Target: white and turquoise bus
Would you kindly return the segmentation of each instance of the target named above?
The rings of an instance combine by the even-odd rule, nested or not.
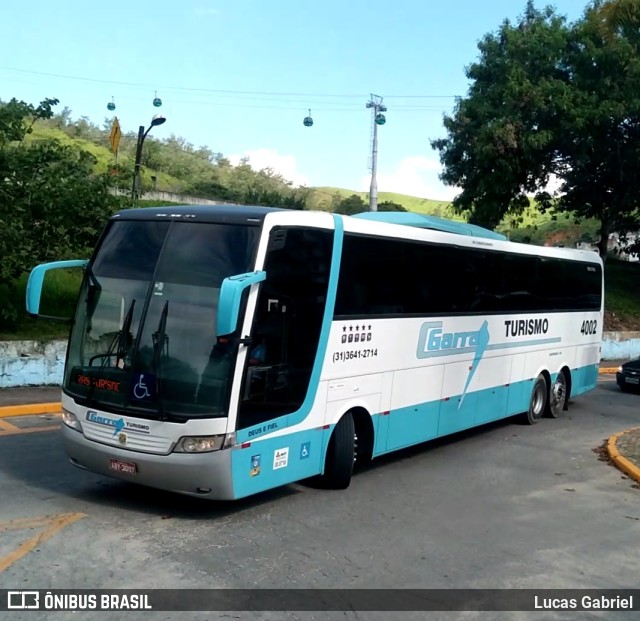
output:
[[[84,276],[68,346],[62,393],[64,446],[72,465],[112,477],[176,492],[215,499],[236,499],[312,477],[319,477],[327,487],[345,489],[350,483],[355,463],[416,444],[518,414],[532,425],[545,415],[557,418],[572,398],[596,387],[603,317],[603,268],[598,253],[518,244],[483,228],[409,213],[365,213],[354,216],[242,206],[187,206],[124,210],[110,219],[91,259],[38,265],[31,273],[27,291],[27,311],[38,317],[43,283],[47,270],[83,266]]]

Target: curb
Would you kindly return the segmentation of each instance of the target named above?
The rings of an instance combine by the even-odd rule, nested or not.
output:
[[[618,368],[619,367],[601,367],[603,368],[599,368],[599,374],[613,374],[617,372]]]
[[[616,446],[616,443],[619,437],[630,431],[640,428],[634,428],[612,435],[607,442],[607,451],[610,457],[616,466],[626,474],[636,481],[640,483],[640,468],[620,454]]]
[[[22,405],[17,405],[0,407],[0,419],[17,416],[35,415],[51,413],[60,413],[62,408],[61,402],[55,402],[51,403],[42,403]]]

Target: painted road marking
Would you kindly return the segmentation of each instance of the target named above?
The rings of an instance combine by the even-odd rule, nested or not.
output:
[[[87,516],[85,513],[64,513],[50,516],[45,516],[38,518],[24,518],[0,522],[0,532],[6,532],[10,531],[43,527],[45,528],[34,536],[26,540],[14,550],[3,557],[0,558],[0,573],[4,571],[16,562],[64,528]]]
[[[36,426],[38,425],[23,427],[9,422],[0,418],[0,437],[5,436],[48,431],[60,430],[61,414],[57,413],[52,413],[48,414],[37,416],[37,421],[46,420],[58,423],[54,425]],[[29,420],[24,422],[30,423],[33,421]]]
[[[18,435],[33,433],[59,430],[62,426],[59,424],[51,426],[32,427],[26,428],[19,428],[11,425],[12,429],[7,428],[3,425],[0,425],[0,437]]]
[[[0,420],[0,432],[3,431],[14,431],[18,429],[19,428],[1,419]]]

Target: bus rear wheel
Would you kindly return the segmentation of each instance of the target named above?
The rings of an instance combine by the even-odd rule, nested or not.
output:
[[[543,416],[546,409],[549,392],[545,375],[541,374],[536,379],[531,394],[529,408],[526,414],[526,422],[530,425],[536,424]]]
[[[555,382],[552,382],[550,390],[547,412],[548,416],[552,418],[558,418],[565,407],[567,399],[567,379],[564,371],[560,371]]]
[[[349,487],[353,473],[355,457],[355,426],[352,412],[347,412],[339,421],[335,427],[329,443],[326,456],[324,473],[321,477],[325,487],[331,489],[345,489]]]

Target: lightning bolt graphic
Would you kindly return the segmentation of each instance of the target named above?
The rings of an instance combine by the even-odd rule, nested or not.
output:
[[[119,432],[123,430],[125,426],[125,422],[121,417],[119,420],[115,421],[115,430],[113,436],[115,437]]]
[[[475,354],[469,374],[467,378],[459,404],[458,409],[462,406],[466,393],[477,368],[484,354],[489,343],[490,336],[486,319],[478,331],[477,336],[477,345]]]

